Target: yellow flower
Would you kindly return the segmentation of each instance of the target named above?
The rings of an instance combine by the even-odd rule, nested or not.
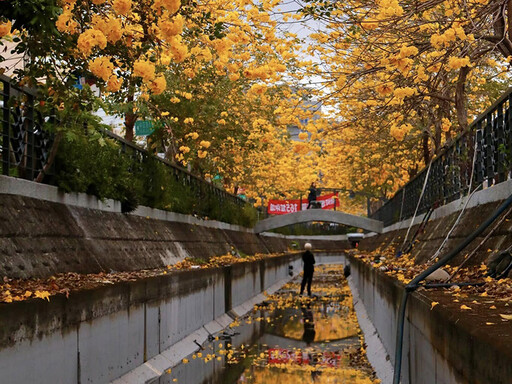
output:
[[[448,118],[442,118],[441,130],[444,132],[448,132],[450,129],[452,124],[451,123]]]
[[[176,13],[179,9],[181,5],[181,1],[179,0],[161,0],[161,4],[172,14]]]
[[[110,18],[103,18],[98,15],[94,15],[92,21],[94,28],[99,30],[103,32],[109,42],[114,43],[121,39],[123,32],[122,26],[120,20],[116,18],[108,17]]]
[[[206,141],[204,140],[200,142],[200,146],[204,148],[209,148],[211,144],[209,141]]]
[[[201,158],[205,158],[207,155],[207,151],[199,150],[198,153],[198,157]]]
[[[188,49],[186,45],[181,42],[181,36],[175,36],[170,42],[171,46],[170,49],[174,60],[175,62],[179,63],[183,61],[187,58],[188,54]]]
[[[376,92],[383,96],[393,93],[394,89],[394,85],[390,83],[388,84],[382,84],[376,87]]]
[[[108,80],[107,84],[107,88],[106,88],[108,92],[118,92],[122,86],[123,80],[122,78],[118,78],[117,76],[112,75]]]
[[[134,64],[133,72],[134,76],[142,77],[145,81],[149,81],[154,79],[155,77],[155,68],[153,64],[151,62],[142,60],[137,60]]]
[[[176,98],[175,96],[171,98],[170,101],[172,103],[179,103],[181,101],[177,96]]]
[[[186,153],[190,152],[190,148],[187,146],[180,146],[179,148],[180,152],[185,153]]]
[[[184,121],[185,124],[193,124],[194,120],[193,118],[185,118]]]
[[[398,88],[394,90],[394,95],[399,99],[403,99],[406,97],[416,94],[416,90],[412,88],[408,87],[404,87],[402,88]]]
[[[128,14],[131,9],[132,5],[132,1],[130,0],[113,0],[113,1],[112,5],[116,13],[120,15],[124,15]]]
[[[177,35],[181,34],[184,24],[184,20],[183,15],[179,14],[174,17],[172,21],[165,21],[167,20],[160,21],[159,26],[162,33],[167,40]]]
[[[1,23],[0,24],[0,38],[9,34],[10,34],[12,27],[12,25],[10,21],[5,22]]]
[[[76,32],[78,25],[78,23],[72,19],[72,15],[70,9],[65,9],[63,13],[59,16],[55,24],[57,28],[60,32],[72,34]],[[2,27],[0,24],[0,38],[2,35]]]
[[[85,56],[89,56],[92,52],[92,50],[96,47],[103,49],[107,46],[107,40],[104,34],[100,30],[92,29],[88,29],[79,36],[77,42],[78,48]]]
[[[456,70],[466,66],[470,66],[470,60],[467,56],[462,58],[451,56],[448,61],[448,67],[451,69]]]
[[[187,100],[191,100],[192,98],[192,94],[187,92],[184,92],[183,95]]]
[[[152,81],[150,82],[149,87],[152,93],[156,95],[163,93],[165,91],[167,84],[164,76],[162,75],[157,77]]]
[[[301,132],[302,133],[299,133],[298,137],[300,138],[298,139],[304,140],[308,138],[308,133],[306,132]]]
[[[237,81],[240,77],[240,75],[235,73],[236,74],[231,74],[228,76],[229,80],[233,82]]]
[[[217,119],[217,123],[220,125],[225,125],[226,123],[227,122],[223,119],[219,119],[218,121]]]
[[[98,57],[93,60],[89,61],[89,68],[92,73],[97,77],[103,79],[104,81],[108,81],[114,69],[114,66],[111,61],[109,57]]]

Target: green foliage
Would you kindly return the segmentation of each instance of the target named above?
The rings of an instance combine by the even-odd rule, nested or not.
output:
[[[66,133],[60,145],[56,161],[56,182],[59,187],[68,192],[81,192],[94,195],[101,199],[109,198],[121,201],[123,212],[133,211],[139,204],[155,208],[217,220],[249,227],[254,225],[257,219],[257,210],[248,204],[240,207],[231,201],[223,201],[211,192],[212,188],[203,182],[190,176],[190,180],[182,180],[186,173],[174,173],[172,168],[152,156],[142,156],[136,152],[123,153],[118,143],[109,138],[102,137],[97,131],[86,134],[83,130],[69,129]]]
[[[83,135],[73,134],[67,134],[60,145],[55,164],[57,185],[62,189],[68,192],[81,192],[94,195],[101,199],[110,198],[122,201],[126,199],[127,192],[132,186],[131,176],[129,172],[130,165],[128,159],[121,154],[118,146],[108,138],[100,140]]]

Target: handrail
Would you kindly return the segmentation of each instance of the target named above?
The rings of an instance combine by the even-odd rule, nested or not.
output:
[[[236,195],[235,195],[195,175],[184,168],[172,163],[167,160],[151,154],[145,149],[137,145],[106,129],[102,132],[111,138],[121,143],[130,147],[134,150],[145,154],[149,156],[153,156],[157,160],[169,167],[174,168],[174,169],[187,175],[188,176],[193,178],[200,182],[203,182],[207,184],[220,192],[238,200],[239,200],[245,204],[247,202]]]
[[[510,108],[512,104],[512,88],[509,88],[503,95],[473,121],[467,130],[458,135],[451,144],[439,153],[432,162],[434,170],[428,181],[428,191],[425,201],[421,205],[419,213],[423,213],[434,204],[442,204],[452,201],[467,191],[470,183],[471,165],[465,164],[464,151],[469,154],[476,149],[478,155],[474,171],[474,185],[479,185],[487,180],[486,187],[508,180],[512,161],[512,143],[511,139],[512,115]],[[386,226],[401,220],[412,216],[410,205],[417,200],[417,185],[423,183],[426,173],[425,168],[399,190],[384,205],[370,216],[383,221]],[[400,210],[400,204],[406,196],[405,214],[397,218],[397,214]]]
[[[53,136],[43,129],[45,122],[54,120],[56,116],[45,116],[34,106],[39,95],[36,89],[20,86],[14,83],[12,79],[4,75],[0,75],[0,159],[1,175],[14,176],[34,181],[46,164],[53,144]],[[182,183],[190,185],[199,191],[201,195],[210,196],[217,200],[222,205],[223,201],[230,201],[240,207],[246,206],[247,201],[229,192],[224,190],[179,166],[152,154],[143,148],[105,129],[102,133],[120,144],[123,151],[127,149],[148,158],[152,158],[167,166]],[[45,172],[44,183],[55,183],[51,169]],[[18,103],[11,103],[12,98],[19,98]]]

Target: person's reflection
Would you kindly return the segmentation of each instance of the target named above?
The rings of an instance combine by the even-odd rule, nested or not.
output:
[[[303,318],[304,331],[302,339],[309,347],[314,340],[316,333],[315,329],[313,313],[311,309],[311,305],[312,304],[308,303],[301,307]],[[309,359],[310,363],[314,366],[319,363],[317,354],[313,353],[309,353]],[[311,371],[311,375],[313,382],[317,381],[322,371],[316,370]]]
[[[301,307],[303,318],[304,332],[302,338],[303,341],[309,346],[314,340],[316,332],[315,331],[313,314],[311,310],[311,305],[312,304],[308,303]]]

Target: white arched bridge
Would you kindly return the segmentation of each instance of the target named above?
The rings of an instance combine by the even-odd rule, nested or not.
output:
[[[336,223],[359,228],[378,233],[382,233],[383,229],[383,222],[369,218],[353,215],[338,211],[325,210],[319,209],[309,209],[288,214],[276,216],[259,221],[254,228],[254,232],[259,233],[274,229],[295,224],[316,221],[329,222]]]

